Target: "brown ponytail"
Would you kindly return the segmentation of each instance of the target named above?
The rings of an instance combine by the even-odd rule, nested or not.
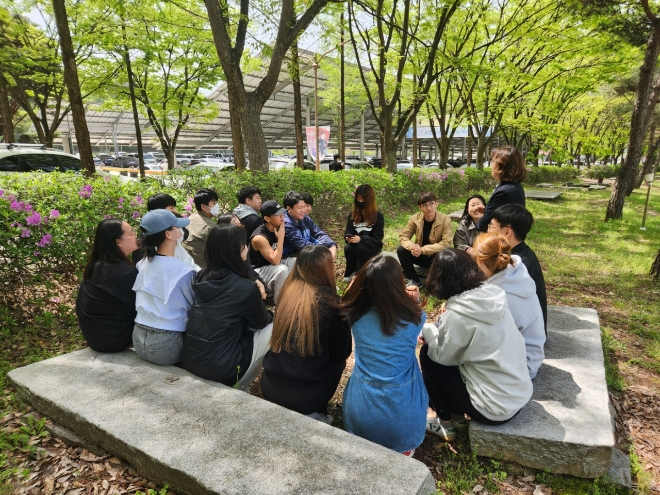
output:
[[[511,256],[511,247],[505,237],[499,233],[492,232],[490,233],[484,233],[478,236],[474,243],[472,256],[478,261],[482,263],[492,272],[497,273],[505,269],[510,265],[513,265],[513,260]]]

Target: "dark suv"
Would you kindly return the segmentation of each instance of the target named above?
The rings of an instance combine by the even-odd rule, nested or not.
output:
[[[63,172],[70,171],[79,172],[81,167],[81,163],[79,159],[71,155],[62,154],[37,150],[31,151],[25,151],[21,150],[20,152],[0,152],[0,172],[28,172],[39,171],[48,172],[59,171]]]

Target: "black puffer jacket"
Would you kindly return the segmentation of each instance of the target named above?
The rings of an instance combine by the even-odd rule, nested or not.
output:
[[[255,283],[234,273],[230,273],[222,279],[207,281],[193,284],[195,300],[190,310],[182,355],[182,363],[184,368],[200,377],[232,386],[244,375],[251,363],[253,348],[253,330],[262,328],[272,322],[273,316],[266,308],[261,298],[260,292]]]

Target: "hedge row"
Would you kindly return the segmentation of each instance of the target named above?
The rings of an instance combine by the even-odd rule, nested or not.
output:
[[[428,190],[435,192],[442,201],[465,197],[473,191],[488,191],[495,185],[488,170],[464,170],[438,171],[415,169],[393,174],[381,170],[349,171],[338,173],[294,170],[265,173],[245,173],[229,172],[212,175],[199,170],[176,172],[161,178],[149,178],[144,181],[122,181],[116,177],[97,177],[89,179],[70,174],[17,174],[0,176],[0,283],[8,284],[20,279],[24,283],[47,272],[78,273],[84,265],[95,227],[103,217],[119,217],[136,226],[146,210],[146,198],[157,192],[167,192],[177,199],[179,211],[184,214],[193,212],[192,196],[196,190],[206,186],[217,191],[222,211],[230,211],[236,204],[236,192],[245,185],[254,184],[261,188],[263,199],[281,199],[288,190],[308,191],[315,199],[314,219],[326,229],[337,228],[343,223],[351,207],[353,192],[359,184],[369,183],[376,191],[379,208],[388,215],[415,208],[418,193]],[[541,167],[531,169],[528,183],[566,181],[568,168]]]

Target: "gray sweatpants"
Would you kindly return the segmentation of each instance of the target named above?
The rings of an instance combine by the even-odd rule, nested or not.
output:
[[[268,265],[254,269],[264,281],[268,295],[272,296],[276,304],[277,302],[278,296],[290,271],[289,267],[285,264],[280,264],[276,265]]]

